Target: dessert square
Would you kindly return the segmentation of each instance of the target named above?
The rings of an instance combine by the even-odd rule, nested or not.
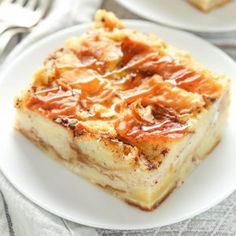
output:
[[[49,155],[77,174],[108,191],[130,204],[149,211],[155,209],[177,186],[181,185],[186,177],[207,155],[219,143],[226,119],[229,105],[229,82],[228,78],[208,70],[194,60],[189,53],[180,50],[173,47],[156,35],[143,33],[127,28],[113,13],[100,10],[96,13],[95,21],[87,32],[79,36],[68,39],[63,47],[50,54],[45,60],[41,68],[35,73],[32,83],[15,99],[16,115],[16,123],[14,127]]]

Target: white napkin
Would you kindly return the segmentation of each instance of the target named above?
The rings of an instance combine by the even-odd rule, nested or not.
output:
[[[6,179],[0,171],[0,236],[32,236],[36,235],[43,236],[67,235],[90,236],[96,236],[98,235],[95,229],[72,223],[54,215],[42,209],[27,199],[14,188]],[[49,13],[47,17],[19,44],[15,48],[6,58],[1,66],[3,68],[29,46],[38,40],[50,34],[66,27],[91,20],[95,12],[101,6],[101,0],[54,0]]]

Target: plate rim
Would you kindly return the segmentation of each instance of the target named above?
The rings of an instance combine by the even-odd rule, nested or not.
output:
[[[136,10],[138,9],[133,10],[129,1],[119,0],[115,0],[116,2],[129,11],[147,20],[150,20],[151,22],[159,24],[164,27],[169,27],[175,29],[181,30],[185,30],[190,32],[199,33],[211,34],[216,33],[222,33],[231,32],[236,30],[236,23],[235,26],[221,27],[220,29],[216,29],[211,27],[203,27],[199,26],[191,28],[183,25],[182,26],[169,23],[159,18],[158,20],[151,17],[143,11],[141,10]]]
[[[168,222],[169,223],[158,225],[158,223],[154,224],[153,223],[144,225],[140,227],[137,225],[128,227],[116,224],[116,226],[107,224],[103,224],[80,219],[79,221],[73,217],[63,214],[59,211],[52,209],[45,204],[41,202],[36,199],[29,193],[24,191],[23,187],[18,186],[15,182],[3,169],[0,161],[0,169],[3,174],[6,178],[18,192],[24,196],[30,201],[38,206],[51,213],[58,216],[71,221],[77,223],[92,227],[114,230],[136,230],[149,229],[155,227],[159,227],[173,224],[193,217],[206,211],[216,205],[222,201],[235,191],[236,185],[226,193],[221,196],[214,199],[209,203],[207,205],[203,205],[200,210],[193,211],[191,214],[186,214],[176,220],[176,217]],[[33,45],[29,46],[26,50],[12,61],[0,74],[0,86],[4,81],[4,77],[11,69],[14,65],[18,64],[21,59],[25,57],[25,55],[34,50],[34,48],[42,45],[49,40],[56,38],[61,35],[65,34],[76,33],[76,31],[82,31],[86,29],[91,23],[86,23],[80,25],[74,26],[64,29],[45,37],[38,41]],[[178,34],[182,34],[184,36],[188,36],[196,38],[204,43],[217,53],[219,53],[226,60],[230,63],[236,67],[236,64],[233,59],[221,50],[216,47],[203,39],[193,34],[188,32],[184,32],[177,29],[174,29],[163,26],[157,25],[155,23],[151,23],[147,21],[139,20],[125,20],[126,25],[138,25],[136,24],[148,25],[152,27],[158,28],[163,31],[173,31]]]

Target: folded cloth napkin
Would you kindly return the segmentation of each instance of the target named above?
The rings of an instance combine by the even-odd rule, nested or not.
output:
[[[97,229],[76,224],[54,215],[42,209],[27,199],[14,188],[3,175],[0,170],[0,236],[54,236],[58,235],[67,236],[71,235],[80,236],[165,236],[185,235],[188,236],[212,235],[217,236],[236,235],[236,192],[223,202],[209,211],[194,218],[169,226],[147,230],[135,231],[117,231]],[[68,26],[88,21],[90,21],[96,10],[101,4],[101,0],[54,0],[50,11],[47,17],[35,28],[33,32],[29,35],[11,52],[6,52],[4,58],[4,62],[0,67],[3,68],[23,51],[27,47],[41,38]],[[224,43],[226,38],[221,35],[217,36],[207,35],[200,35],[212,41],[218,43]],[[112,1],[105,1],[109,4],[116,4]],[[123,8],[119,13],[126,12]],[[125,15],[119,14],[120,17],[125,17]]]

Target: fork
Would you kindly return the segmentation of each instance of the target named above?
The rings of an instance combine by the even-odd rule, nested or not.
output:
[[[49,0],[2,0],[0,7],[0,21],[3,20],[0,23],[0,56],[6,48],[8,44],[15,35],[21,33],[25,33],[29,32],[36,26],[46,13],[50,6],[51,1]]]
[[[51,0],[3,0],[1,1],[0,10],[0,34],[10,28],[20,27],[25,28],[31,28],[39,23],[39,22],[46,13],[50,5]]]
[[[27,28],[12,28],[8,30],[3,33],[0,38],[0,57],[3,52],[4,52],[12,38],[16,35],[22,33],[20,34],[25,33],[27,33]]]

